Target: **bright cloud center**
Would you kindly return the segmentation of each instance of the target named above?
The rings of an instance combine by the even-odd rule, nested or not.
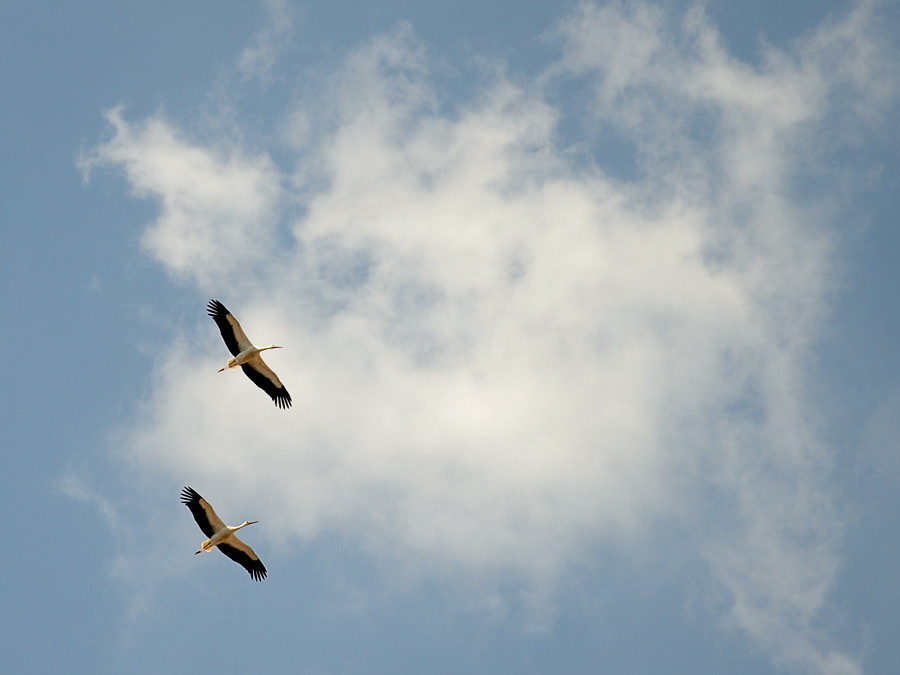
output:
[[[835,86],[861,86],[859,66],[829,75],[827,53],[863,54],[862,9],[845,24],[822,28],[795,56],[773,53],[757,70],[730,58],[701,14],[694,12],[679,27],[649,5],[614,3],[602,9],[587,4],[558,27],[564,57],[548,70],[548,78],[580,78],[596,95],[591,114],[636,146],[640,176],[627,182],[573,160],[556,135],[560,113],[541,84],[515,84],[500,76],[472,103],[448,115],[439,111],[424,57],[407,30],[370,41],[335,76],[326,101],[287,112],[301,127],[293,137],[316,138],[299,152],[296,172],[280,171],[265,152],[194,144],[160,118],[129,124],[118,110],[109,115],[116,133],[90,161],[123,166],[136,193],[159,201],[160,217],[146,229],[144,246],[167,270],[229,306],[254,342],[288,347],[265,355],[293,396],[294,409],[280,412],[240,374],[215,374],[227,356],[211,322],[197,319],[201,345],[176,347],[158,364],[159,378],[145,416],[133,430],[131,452],[143,463],[177,476],[201,475],[219,492],[255,504],[254,514],[290,536],[311,537],[328,530],[349,533],[378,555],[422,562],[432,568],[543,577],[559,574],[597,541],[648,533],[666,518],[696,532],[716,580],[733,595],[733,619],[786,662],[813,664],[833,673],[858,672],[851,660],[816,646],[807,634],[834,576],[838,527],[826,490],[828,457],[811,433],[803,407],[803,358],[817,328],[828,278],[830,231],[817,211],[793,197],[794,157],[827,113]],[[279,220],[299,202],[303,215],[290,223],[291,247],[278,245]]]

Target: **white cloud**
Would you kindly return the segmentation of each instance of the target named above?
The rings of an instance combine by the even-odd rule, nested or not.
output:
[[[130,452],[137,461],[173,476],[200,475],[208,487],[252,508],[273,532],[304,538],[335,529],[359,539],[370,551],[446,575],[503,573],[541,583],[580,560],[591,543],[650,536],[660,523],[686,528],[701,545],[714,579],[730,596],[728,617],[787,667],[836,675],[861,672],[858,663],[826,645],[827,633],[816,631],[837,569],[841,525],[829,493],[829,453],[818,441],[804,403],[804,360],[824,312],[832,243],[825,210],[799,202],[792,185],[809,138],[828,115],[836,87],[852,84],[858,97],[886,98],[863,9],[820,30],[789,55],[772,51],[756,70],[729,57],[699,10],[679,23],[650,4],[614,2],[602,8],[586,4],[558,27],[563,56],[541,82],[576,76],[596,92],[595,114],[637,145],[641,177],[627,183],[570,163],[555,141],[559,113],[538,85],[516,85],[499,75],[474,103],[444,115],[429,84],[427,62],[408,30],[374,39],[349,57],[321,108],[300,106],[284,115],[304,126],[295,136],[319,141],[300,156],[296,174],[282,176],[267,155],[193,144],[159,117],[131,125],[113,110],[114,137],[88,163],[121,165],[137,194],[158,199],[161,213],[144,236],[148,251],[175,275],[188,278],[233,309],[252,339],[288,346],[268,359],[295,397],[292,411],[280,412],[240,374],[215,374],[226,355],[211,321],[198,322],[201,345],[180,344],[161,360],[147,409],[131,433]],[[284,202],[299,200],[305,213],[292,224],[293,250],[280,250],[275,235]],[[837,47],[862,56],[835,73],[827,56]]]
[[[257,78],[264,80],[269,77],[271,70],[287,47],[294,32],[294,26],[290,11],[285,0],[268,0],[264,3],[269,14],[269,23],[253,37],[252,44],[243,50],[238,60],[237,71],[243,79]]]
[[[218,286],[238,268],[261,264],[271,253],[277,208],[281,193],[280,176],[273,162],[265,155],[250,156],[233,147],[202,147],[191,144],[163,120],[153,118],[141,123],[129,124],[124,118],[120,107],[106,114],[115,132],[112,139],[81,160],[80,164],[85,172],[102,165],[122,166],[135,195],[158,201],[161,215],[144,233],[142,243],[147,252],[177,277],[192,279],[202,287]]]

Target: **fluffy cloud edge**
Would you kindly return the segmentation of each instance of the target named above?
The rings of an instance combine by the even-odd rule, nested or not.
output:
[[[701,12],[692,11],[684,24],[688,52],[667,45],[666,15],[646,3],[612,3],[602,8],[587,3],[560,26],[568,49],[551,71],[580,75],[601,72],[595,83],[600,112],[636,140],[647,165],[659,162],[643,184],[620,183],[598,173],[577,174],[553,147],[554,112],[542,98],[502,79],[479,102],[452,120],[432,111],[421,53],[408,48],[409,39],[378,38],[349,58],[336,102],[344,117],[310,159],[331,178],[326,189],[307,195],[308,214],[294,226],[298,256],[269,277],[288,281],[321,316],[318,326],[279,324],[277,307],[296,309],[298,300],[241,290],[244,305],[259,304],[253,322],[276,333],[294,331],[327,364],[316,371],[288,356],[286,370],[296,382],[324,383],[345,365],[329,346],[315,343],[322,335],[344,346],[366,344],[359,372],[372,375],[372,361],[414,381],[400,401],[410,411],[434,382],[452,385],[454,363],[471,381],[455,405],[473,415],[465,402],[485,365],[472,360],[471,343],[502,356],[504,341],[456,330],[466,320],[521,343],[524,362],[554,355],[567,331],[619,344],[628,335],[605,334],[553,299],[584,296],[628,325],[627,300],[609,310],[590,288],[598,283],[652,309],[628,328],[649,333],[656,356],[636,352],[634,364],[670,367],[677,383],[687,376],[666,356],[690,354],[712,379],[694,401],[683,384],[668,406],[677,412],[669,424],[652,424],[659,437],[705,448],[687,456],[688,473],[712,470],[702,482],[735,519],[723,537],[713,534],[720,522],[702,535],[713,576],[734,599],[729,617],[786,667],[840,674],[862,672],[857,661],[829,648],[816,626],[837,570],[841,523],[830,498],[829,451],[817,441],[803,399],[805,353],[821,322],[831,254],[829,229],[813,221],[823,214],[796,202],[779,184],[795,168],[783,151],[803,144],[836,87],[849,80],[876,99],[886,99],[886,84],[872,73],[881,64],[867,34],[873,3],[862,3],[848,18],[824,26],[792,54],[770,53],[761,71],[732,60],[723,50]],[[158,119],[132,127],[113,114],[115,140],[99,148],[93,162],[123,166],[136,194],[156,197],[163,207],[147,249],[175,275],[190,276],[203,289],[217,286],[237,262],[254,267],[271,255],[271,238],[247,250],[245,233],[275,225],[282,184],[290,183],[262,153],[224,155],[182,141]],[[569,199],[595,226],[603,213],[633,231],[604,231],[621,260],[606,260],[608,278],[590,273],[588,262],[543,260],[537,248],[583,244],[580,257],[603,253],[577,226],[552,232],[535,216],[525,245],[490,217],[479,222],[482,230],[499,229],[463,280],[458,262],[476,250],[465,227],[449,236],[449,218],[435,238],[401,234],[403,226],[444,205],[459,219],[482,209],[506,210],[521,222]],[[708,291],[714,308],[732,312],[724,338],[699,307],[669,312],[678,283],[655,295],[635,279],[668,262],[665,255],[634,254],[654,238],[635,235],[680,214],[695,224],[670,239],[685,260],[699,262],[696,287]],[[184,412],[204,416],[184,390],[217,407],[235,402],[232,393],[206,391],[200,361],[161,364],[163,386],[153,394],[158,404],[134,434],[135,453],[153,455],[155,445],[177,440]],[[199,185],[232,179],[255,186],[249,208],[192,194],[181,199],[165,178],[179,164],[197,172]],[[239,211],[233,233],[218,238],[216,226],[190,234],[216,251],[215,260],[191,253],[183,223],[214,207]],[[719,116],[713,159],[679,122],[712,103]],[[369,465],[371,479],[341,486],[350,494],[368,485],[377,500],[385,476],[412,456],[406,449],[386,463]],[[714,368],[687,346],[697,338],[709,340],[737,383],[719,382]],[[347,517],[332,497],[321,497],[321,522],[342,527],[370,509],[365,500]],[[836,43],[860,57],[830,78],[821,62]],[[562,289],[529,303],[520,289],[531,281],[534,293],[554,276],[563,277]],[[144,171],[142,159],[158,143],[179,159]],[[174,471],[204,465],[201,455],[179,458],[165,455],[154,460]],[[557,360],[558,375],[586,377],[581,394],[609,388]],[[379,411],[376,391],[359,399],[331,397],[331,413],[352,401]],[[520,337],[543,320],[549,342],[535,346]],[[585,55],[585,44],[620,44],[629,48]],[[667,322],[693,322],[704,330],[663,330]],[[652,471],[664,476],[667,459],[651,451]],[[307,439],[327,437],[327,426],[306,425]],[[385,512],[355,527],[357,535],[391,515]],[[340,481],[330,466],[314,491]],[[705,504],[687,501],[681,515],[694,518]],[[430,381],[422,384],[421,366],[436,357]],[[384,213],[385,204],[398,197],[407,211]],[[654,330],[675,344],[671,353],[654,342]],[[586,531],[596,538],[596,513],[584,517]],[[663,93],[662,103],[640,99],[647,89]],[[676,141],[656,150],[652,144],[674,131]],[[674,121],[660,115],[669,94]],[[606,42],[591,37],[596,30],[614,31]],[[460,195],[470,200],[466,211],[451,203]],[[259,438],[251,424],[235,436]],[[269,438],[271,457],[287,458]],[[308,523],[297,534],[309,537],[318,526]],[[349,453],[344,466],[370,458]],[[672,165],[683,169],[683,176],[665,177]],[[624,351],[608,361],[631,364]],[[304,470],[324,460],[314,452]],[[656,230],[658,249],[671,243]],[[234,490],[234,479],[220,475],[221,483]],[[450,470],[479,468],[463,461]],[[409,289],[435,290],[412,298]],[[716,230],[717,218],[735,226]],[[541,563],[558,574],[559,562]],[[724,405],[708,403],[724,392]],[[576,555],[562,545],[562,559]]]

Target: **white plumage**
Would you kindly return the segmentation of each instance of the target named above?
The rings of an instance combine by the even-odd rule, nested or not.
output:
[[[243,331],[239,323],[222,303],[213,299],[208,303],[208,312],[219,328],[226,345],[233,356],[219,372],[240,366],[247,377],[270,396],[278,408],[287,409],[292,405],[292,398],[275,373],[266,364],[260,355],[261,351],[271,349],[282,348],[275,345],[257,347],[252,344]]]
[[[215,546],[224,554],[247,569],[253,579],[259,581],[265,578],[268,571],[250,546],[238,539],[234,532],[257,521],[246,521],[238,526],[227,526],[217,515],[209,503],[191,487],[185,487],[182,492],[182,501],[191,511],[202,532],[209,538],[202,543],[201,547],[195,554],[212,550]]]

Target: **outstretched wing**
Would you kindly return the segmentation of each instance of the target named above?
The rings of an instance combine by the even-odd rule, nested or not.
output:
[[[267,577],[267,570],[251,548],[236,537],[237,536],[231,536],[228,543],[223,543],[218,545],[218,549],[225,555],[244,567],[255,581],[260,581]]]
[[[208,314],[215,322],[219,328],[220,332],[227,347],[234,357],[242,351],[251,346],[250,341],[244,333],[239,323],[224,305],[217,300],[213,299],[208,302]]]
[[[219,518],[209,503],[198,493],[192,487],[185,487],[182,492],[181,496],[182,502],[189,508],[202,532],[208,537],[212,537],[215,533],[225,527],[224,523]]]
[[[278,408],[286,409],[291,406],[292,400],[290,395],[277,376],[265,363],[260,356],[257,355],[248,363],[241,366],[243,371],[251,381],[268,394],[272,399]]]

